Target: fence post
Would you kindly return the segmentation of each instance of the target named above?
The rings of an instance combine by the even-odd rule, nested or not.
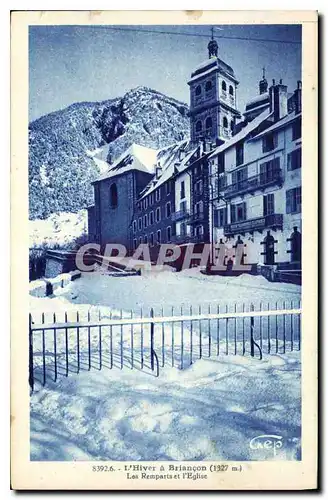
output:
[[[151,370],[154,371],[154,324],[152,321],[150,324],[150,346],[151,364]],[[154,316],[154,311],[152,307],[150,310],[150,317],[153,318]]]
[[[55,377],[54,381],[56,382],[57,380],[57,341],[56,332],[56,328],[54,328],[54,365]],[[56,322],[56,315],[57,314],[53,313],[53,320],[55,324]]]
[[[33,340],[32,321],[32,316],[33,315],[29,314],[29,384],[31,388],[32,392],[34,389],[34,385],[33,366]]]
[[[251,356],[254,357],[254,318],[255,317],[251,316],[250,321],[251,334],[250,332],[251,337],[250,339],[251,341]],[[250,306],[250,311],[254,311],[254,306],[252,303]]]

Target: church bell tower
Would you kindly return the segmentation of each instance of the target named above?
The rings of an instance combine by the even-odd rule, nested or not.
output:
[[[218,57],[218,45],[214,36],[212,27],[212,37],[208,44],[208,59],[199,65],[192,73],[188,84],[190,88],[190,112],[191,142],[196,143],[200,140],[207,140],[212,143],[219,144],[224,142],[232,136],[237,118],[241,116],[237,108],[236,94],[238,83],[232,68]]]

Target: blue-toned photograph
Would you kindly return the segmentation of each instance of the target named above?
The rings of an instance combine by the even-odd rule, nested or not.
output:
[[[30,460],[35,461],[211,461],[301,461],[302,192],[302,25],[47,25],[29,26],[29,305]],[[191,467],[183,473],[202,474],[201,469]]]

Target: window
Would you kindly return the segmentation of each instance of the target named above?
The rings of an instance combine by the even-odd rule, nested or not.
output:
[[[180,225],[180,235],[182,236],[186,236],[187,232],[187,227],[185,222],[182,222]]]
[[[287,170],[290,171],[295,170],[299,168],[301,168],[301,148],[297,149],[288,154],[287,159]]]
[[[171,192],[171,181],[169,181],[165,184],[166,193],[168,196]]]
[[[221,86],[223,91],[225,92],[227,88],[226,83],[223,79]]]
[[[154,213],[152,210],[149,214],[149,225],[152,225],[154,222]]]
[[[236,145],[236,166],[241,165],[244,163],[244,147],[243,143],[240,143]]]
[[[137,247],[137,239],[134,239],[133,242],[133,247],[135,251]]]
[[[115,183],[110,186],[110,204],[111,208],[116,208],[118,204],[118,197],[117,186]]]
[[[160,220],[160,207],[157,207],[156,210],[156,222],[159,222]]]
[[[187,204],[185,200],[183,201],[181,201],[180,204],[180,211],[184,213],[186,213],[187,209]]]
[[[155,197],[156,201],[160,201],[161,195],[161,193],[160,188],[158,188],[155,193]]]
[[[143,201],[143,208],[146,209],[147,207],[147,199],[146,197]]]
[[[234,129],[234,122],[232,119],[230,123],[230,129],[232,133]]]
[[[206,92],[209,92],[212,88],[212,83],[210,80],[206,82],[205,87]]]
[[[182,181],[180,185],[180,197],[181,199],[185,198],[185,181]]]
[[[150,245],[153,246],[154,246],[154,235],[152,232],[150,235]]]
[[[218,156],[218,173],[223,173],[225,169],[225,154],[223,153]]]
[[[293,123],[292,134],[292,140],[296,140],[300,138],[301,138],[301,118],[300,118],[295,122]]]
[[[144,244],[147,244],[148,243],[148,239],[146,234],[144,237]]]
[[[142,228],[142,220],[141,216],[138,220],[138,229],[141,230]]]
[[[142,242],[142,238],[140,235],[139,239],[139,243],[141,246]]]
[[[260,180],[261,184],[265,183],[270,182],[276,179],[280,169],[280,157],[278,157],[271,160],[260,165]]]
[[[232,97],[234,93],[234,90],[232,85],[230,85],[229,88],[229,93]]]
[[[136,233],[137,229],[137,222],[135,219],[133,222],[133,233]]]
[[[225,207],[223,208],[221,208],[214,211],[214,227],[222,227],[227,224],[227,208]]]
[[[205,123],[206,130],[208,130],[212,129],[212,125],[213,125],[212,119],[211,117],[207,117]]]
[[[239,168],[241,169],[232,172],[232,184],[235,185],[239,185],[241,188],[244,182],[243,181],[247,180],[248,176],[248,168],[246,167],[242,168]]]
[[[202,215],[203,213],[203,203],[202,201],[195,203],[195,213],[198,215]]]
[[[231,223],[233,223],[246,220],[246,204],[244,201],[243,203],[235,204],[236,205],[231,205]]]
[[[274,194],[272,193],[268,194],[263,196],[263,214],[264,216],[272,214],[274,214]]]
[[[195,184],[195,194],[202,194],[203,190],[203,184],[202,180],[198,180]]]
[[[296,187],[298,188],[291,189],[286,191],[286,213],[300,213],[301,211],[301,187]]]
[[[196,85],[195,91],[195,95],[198,96],[200,95],[202,90],[201,91],[201,87],[199,84],[197,87]]]
[[[269,133],[264,136],[262,142],[262,152],[265,153],[274,150],[277,146],[277,134],[273,133]]]
[[[228,121],[227,117],[224,116],[223,119],[223,126],[224,128],[228,128]]]
[[[159,229],[156,234],[157,234],[157,243],[160,244],[161,242],[161,232]]]
[[[199,119],[196,123],[195,130],[196,128],[196,132],[201,132],[202,130],[202,123]]]
[[[167,242],[170,242],[171,240],[171,226],[168,226],[166,232],[167,230]]]
[[[224,175],[220,175],[218,178],[218,190],[220,191],[225,189],[226,187],[226,176]]]
[[[152,205],[154,202],[154,197],[153,192],[149,197],[149,205]]]
[[[171,203],[169,202],[167,203],[166,204],[166,216],[167,218],[170,217],[171,213]]]
[[[148,217],[146,213],[144,216],[144,228],[146,228],[147,227]]]
[[[198,237],[202,236],[204,233],[203,226],[201,225],[197,226],[196,225],[195,235]]]

